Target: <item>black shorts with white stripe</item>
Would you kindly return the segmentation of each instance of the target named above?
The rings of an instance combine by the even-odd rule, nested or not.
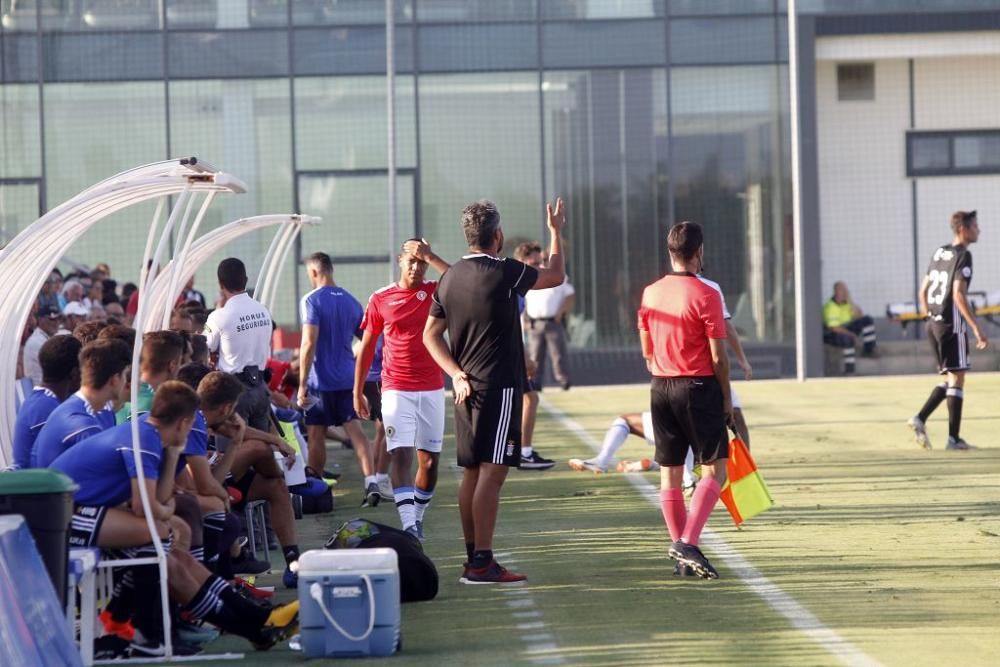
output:
[[[103,506],[76,506],[71,520],[69,536],[69,546],[75,548],[97,547],[98,538],[103,521],[108,508]]]
[[[473,468],[483,463],[489,463],[517,467],[520,462],[522,398],[523,392],[522,387],[490,388],[480,391],[475,391],[463,404],[455,406],[455,421],[457,460],[460,467]]]
[[[964,321],[960,319],[953,323],[930,321],[927,327],[929,341],[938,363],[939,373],[967,371],[970,367],[968,344],[968,338]]]

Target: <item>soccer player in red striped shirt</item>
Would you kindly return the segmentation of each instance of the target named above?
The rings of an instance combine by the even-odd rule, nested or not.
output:
[[[720,293],[697,278],[704,251],[702,229],[697,223],[683,222],[670,229],[667,245],[673,271],[645,288],[638,315],[638,325],[643,354],[653,378],[651,384],[651,409],[655,442],[655,459],[661,466],[661,508],[672,542],[667,554],[678,563],[678,568],[690,568],[702,578],[718,578],[718,573],[697,546],[701,532],[718,500],[725,480],[728,454],[727,422],[731,420],[731,402],[728,359],[725,346],[727,335]],[[685,457],[690,446],[697,461],[702,464],[703,473],[691,499],[690,513],[685,506],[682,484]]]

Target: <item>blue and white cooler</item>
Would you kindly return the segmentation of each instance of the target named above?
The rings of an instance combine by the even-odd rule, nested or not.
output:
[[[377,548],[373,549],[312,550],[302,554],[298,562],[301,646],[306,657],[348,657],[387,656],[396,652],[400,644],[400,587],[397,554],[393,549]]]

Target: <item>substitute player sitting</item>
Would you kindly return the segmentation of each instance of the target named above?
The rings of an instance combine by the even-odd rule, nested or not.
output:
[[[368,418],[371,407],[363,391],[379,335],[384,335],[381,408],[389,455],[393,494],[403,529],[423,541],[423,517],[435,490],[443,440],[445,409],[443,374],[423,343],[423,333],[438,282],[424,279],[429,264],[443,274],[450,266],[434,254],[424,240],[412,239],[404,243],[399,259],[400,279],[371,295],[364,317],[361,349],[356,362],[353,396],[355,411],[363,418]],[[415,448],[418,466],[415,480],[412,471]]]

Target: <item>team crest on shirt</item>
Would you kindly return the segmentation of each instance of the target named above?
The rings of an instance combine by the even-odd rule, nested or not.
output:
[[[427,297],[427,293],[423,290],[421,290],[416,293],[416,298],[420,301],[424,301]]]
[[[396,430],[393,425],[390,425],[386,426],[386,435],[390,438],[394,436],[396,432]]]
[[[954,255],[953,251],[946,249],[942,247],[937,249],[934,254],[933,261],[950,261]]]

